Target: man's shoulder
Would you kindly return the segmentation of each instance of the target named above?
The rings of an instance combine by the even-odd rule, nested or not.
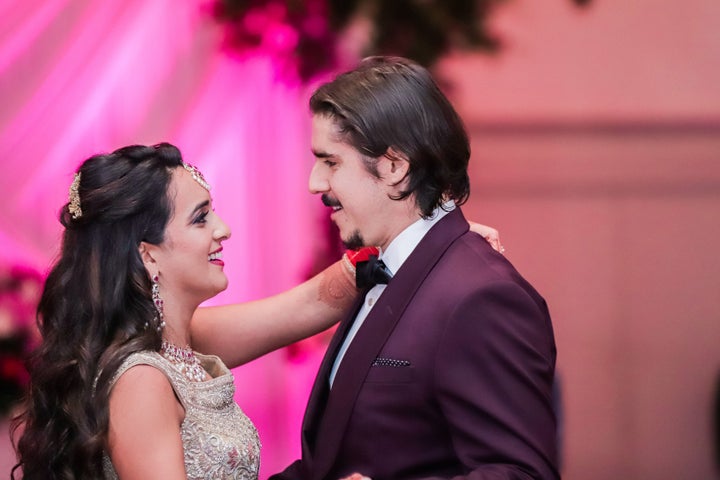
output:
[[[513,286],[528,293],[537,300],[541,298],[535,289],[514,266],[508,258],[493,249],[485,239],[472,231],[468,231],[453,241],[439,259],[433,270],[433,275],[442,280],[451,281],[452,288],[459,292],[465,290],[475,290],[504,284],[508,287]]]

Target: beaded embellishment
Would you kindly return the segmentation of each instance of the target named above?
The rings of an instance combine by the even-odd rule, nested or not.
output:
[[[205,379],[206,373],[193,351],[190,347],[181,348],[163,339],[160,351],[162,355],[174,365],[180,373],[186,376],[189,380],[199,382]]]
[[[211,187],[202,174],[195,166],[183,162],[182,164],[185,170],[189,172],[194,180],[204,188],[210,192]]]
[[[260,443],[257,430],[232,399],[236,390],[231,373],[218,358],[195,353],[199,360],[216,374],[212,380],[201,382],[188,382],[171,361],[163,358],[161,352],[144,352],[132,353],[123,363],[109,383],[113,386],[119,377],[135,365],[149,365],[158,369],[166,374],[180,402],[186,411],[181,426],[181,431],[186,478],[192,480],[222,479],[227,480],[257,480],[260,460]],[[118,480],[118,476],[106,451],[103,455],[104,480]]]
[[[80,201],[79,189],[81,178],[81,172],[75,173],[73,181],[69,188],[69,199],[68,210],[72,217],[72,218],[76,220],[82,216],[82,211]]]
[[[159,293],[159,278],[157,274],[152,277],[152,289],[151,293],[153,301],[155,307],[157,312],[156,321],[157,325],[156,326],[157,331],[162,331],[166,324],[164,320],[164,302]]]

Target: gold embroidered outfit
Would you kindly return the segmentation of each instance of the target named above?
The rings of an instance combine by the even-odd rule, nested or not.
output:
[[[217,356],[195,354],[213,379],[200,382],[191,381],[176,369],[173,364],[156,352],[146,351],[130,355],[121,366],[113,377],[112,384],[128,369],[136,365],[150,365],[162,371],[168,378],[185,411],[185,417],[181,426],[186,474],[188,479],[210,479],[257,480],[260,456],[260,444],[257,430],[233,399],[235,387],[231,373]],[[105,455],[103,459],[105,480],[118,479],[109,457]]]

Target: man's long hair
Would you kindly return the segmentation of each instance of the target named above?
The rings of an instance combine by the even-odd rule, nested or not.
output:
[[[329,116],[335,123],[343,139],[365,157],[365,165],[372,174],[379,175],[374,167],[377,158],[388,153],[390,149],[408,158],[410,166],[407,178],[407,187],[394,199],[404,199],[413,194],[423,216],[427,217],[447,200],[452,199],[459,205],[465,202],[469,195],[469,179],[467,170],[470,153],[468,137],[461,119],[426,69],[410,60],[398,57],[368,57],[357,68],[337,76],[334,80],[319,87],[309,100],[312,114]]]

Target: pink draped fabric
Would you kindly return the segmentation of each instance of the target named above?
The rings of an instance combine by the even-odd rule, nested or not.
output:
[[[305,90],[299,84],[283,78],[271,59],[261,54],[240,58],[221,49],[222,31],[208,14],[208,1],[78,0],[0,1],[0,190],[4,199],[0,215],[0,262],[26,264],[45,272],[56,253],[61,232],[56,213],[66,199],[73,172],[85,157],[132,143],[151,144],[166,140],[179,146],[188,162],[198,165],[212,185],[216,208],[234,231],[225,249],[230,288],[212,303],[252,299],[275,293],[300,281],[312,261],[306,253],[315,243],[318,201],[306,192],[310,161]],[[282,467],[299,452],[299,422],[317,359],[290,364],[282,351],[235,370],[239,404],[259,426],[263,443],[263,477]]]

